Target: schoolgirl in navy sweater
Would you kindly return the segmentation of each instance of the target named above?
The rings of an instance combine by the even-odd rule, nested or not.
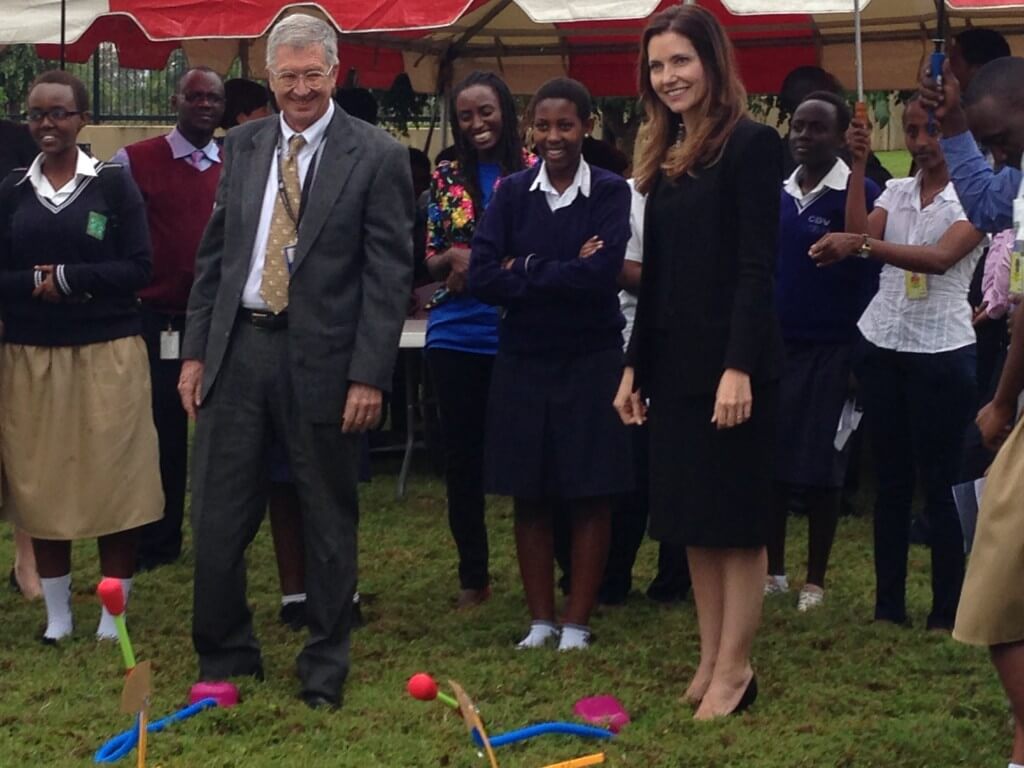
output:
[[[602,576],[610,534],[610,498],[632,487],[629,437],[612,406],[622,367],[622,319],[617,296],[617,282],[629,236],[630,190],[621,177],[588,165],[581,157],[583,138],[592,126],[590,95],[578,81],[556,78],[540,88],[530,104],[533,137],[542,165],[510,176],[498,187],[473,239],[469,288],[479,300],[504,308],[489,400],[484,483],[489,492],[514,496],[517,553],[533,625],[518,648],[537,648],[560,636],[559,650],[586,648],[590,640],[588,624]],[[572,588],[559,629],[555,622],[552,517],[567,510],[572,519]]]
[[[150,281],[151,252],[142,197],[124,169],[95,162],[76,146],[77,135],[88,119],[88,93],[81,81],[61,70],[39,75],[28,98],[30,130],[41,152],[27,172],[5,180],[0,206],[0,304],[5,334],[0,350],[0,454],[3,463],[4,515],[32,537],[48,617],[42,641],[53,644],[72,634],[73,625],[70,602],[71,539],[98,538],[102,575],[121,580],[126,597],[134,574],[138,527],[159,519],[163,513],[156,435],[153,424],[148,363],[135,294]],[[116,639],[114,620],[104,609],[96,634],[100,639]]]

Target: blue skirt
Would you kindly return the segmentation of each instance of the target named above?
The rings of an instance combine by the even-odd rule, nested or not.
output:
[[[805,342],[787,342],[784,372],[780,384],[780,404],[776,456],[776,475],[779,482],[808,487],[837,489],[843,487],[849,451],[847,445],[842,452],[833,447],[840,416],[850,390],[850,381],[855,345]]]
[[[623,353],[617,348],[561,358],[516,356],[499,351],[494,364],[488,404],[485,456],[485,489],[490,493],[528,499],[560,498],[574,499],[614,495],[632,490],[634,481],[630,435],[612,405],[623,370]]]

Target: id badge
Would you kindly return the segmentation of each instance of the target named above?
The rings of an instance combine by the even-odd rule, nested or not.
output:
[[[165,330],[160,332],[160,360],[178,360],[180,357],[180,333],[175,330]]]
[[[1024,242],[1018,238],[1015,243],[1014,247],[1010,260],[1010,280],[1009,291],[1011,294],[1020,295],[1024,294],[1024,252]]]
[[[928,292],[927,275],[919,273],[905,272],[905,288],[907,300],[922,300],[927,298]]]
[[[283,248],[283,252],[289,275],[291,275],[295,259],[297,244],[291,244]]]

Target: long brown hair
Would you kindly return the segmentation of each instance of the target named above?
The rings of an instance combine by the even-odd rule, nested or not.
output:
[[[713,164],[720,157],[725,145],[738,122],[746,115],[746,92],[739,78],[732,45],[719,22],[708,10],[696,5],[681,5],[672,7],[654,16],[645,28],[642,38],[639,66],[639,91],[646,118],[640,137],[634,172],[637,190],[647,193],[660,170],[673,180],[692,170],[695,166]],[[706,89],[700,106],[700,120],[696,128],[683,132],[681,120],[661,100],[651,85],[648,48],[653,37],[670,32],[689,38],[703,67]],[[684,140],[676,141],[681,134]]]

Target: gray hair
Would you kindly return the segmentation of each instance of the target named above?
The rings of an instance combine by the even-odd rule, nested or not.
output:
[[[317,17],[306,14],[294,14],[284,18],[274,26],[268,38],[266,53],[268,69],[273,69],[274,57],[278,48],[282,46],[300,49],[318,45],[322,46],[328,67],[335,67],[338,63],[337,33],[328,23]]]

